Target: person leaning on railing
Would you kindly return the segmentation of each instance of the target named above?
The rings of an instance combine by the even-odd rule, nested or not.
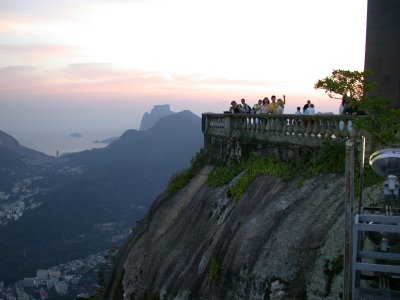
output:
[[[283,97],[283,101],[282,99],[278,99],[278,101],[276,101],[276,96],[275,95],[271,96],[271,102],[268,106],[268,113],[283,114],[284,108],[285,103],[286,105],[286,98],[284,94]]]
[[[236,113],[240,113],[241,111],[239,106],[235,100],[234,100],[232,101],[231,102],[231,108],[230,106],[229,112],[233,114]]]
[[[250,113],[251,111],[251,107],[246,103],[244,98],[242,98],[241,101],[242,106],[241,107],[241,112],[244,113]]]
[[[268,98],[269,97],[265,97],[262,102],[261,113],[262,114],[267,114],[268,112],[268,107],[270,103],[270,102]]]
[[[276,114],[283,114],[284,110],[284,102],[283,100],[279,98],[277,101],[277,105],[278,103],[277,107],[274,112]]]
[[[276,97],[277,96],[273,95],[271,97],[271,103],[268,104],[268,112],[269,114],[274,113],[278,106],[278,103],[276,101]]]
[[[258,102],[259,103],[254,104],[252,111],[256,114],[260,114],[261,112],[262,107],[263,103],[263,100],[259,99]]]

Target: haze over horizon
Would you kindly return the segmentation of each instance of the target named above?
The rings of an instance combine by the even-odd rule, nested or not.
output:
[[[344,1],[290,0],[277,1],[245,0],[226,1],[138,0],[59,1],[41,0],[30,1],[14,0],[0,0],[0,129],[14,136],[25,146],[29,146],[29,139],[61,133],[82,132],[94,132],[121,133],[129,128],[138,129],[142,115],[156,104],[171,104],[171,110],[176,112],[187,109],[200,116],[202,112],[221,112],[228,109],[230,100],[244,98],[252,105],[260,98],[273,95],[287,95],[286,113],[291,113],[308,99],[315,103],[317,111],[337,113],[339,102],[331,99],[321,91],[314,91],[313,86],[317,80],[329,75],[333,69],[364,70],[367,0]]]

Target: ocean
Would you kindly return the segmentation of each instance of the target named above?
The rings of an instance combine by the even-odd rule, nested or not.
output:
[[[82,137],[74,137],[70,135],[74,133],[55,133],[38,135],[22,136],[14,136],[19,142],[22,145],[31,149],[45,153],[52,156],[60,155],[66,153],[78,152],[95,148],[101,148],[109,145],[105,143],[95,143],[95,141],[102,141],[111,138],[118,137],[124,132],[120,131],[109,131],[107,132],[78,132]]]

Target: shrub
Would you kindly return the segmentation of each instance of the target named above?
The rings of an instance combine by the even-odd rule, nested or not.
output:
[[[218,262],[215,258],[213,258],[211,264],[209,277],[212,285],[215,285],[218,281],[219,280],[220,266]]]
[[[202,149],[192,158],[190,167],[185,169],[179,173],[171,177],[167,189],[167,193],[172,194],[178,191],[188,184],[193,177],[198,174],[202,167],[209,163],[209,157],[205,151]]]

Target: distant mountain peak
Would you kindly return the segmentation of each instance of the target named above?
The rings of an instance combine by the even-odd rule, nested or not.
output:
[[[146,112],[144,114],[142,118],[139,130],[141,131],[145,131],[151,128],[159,119],[172,114],[175,113],[170,110],[170,105],[168,104],[165,104],[161,105],[154,105],[150,113]]]
[[[19,142],[14,138],[8,134],[0,130],[0,146],[6,146],[4,147],[9,148],[13,149],[17,146],[19,146]]]
[[[5,132],[0,130],[0,153],[1,151],[0,158],[0,166],[6,166],[18,165],[22,162],[30,164],[34,164],[38,162],[43,162],[43,160],[50,158],[45,154],[40,152],[23,146],[13,137]],[[9,160],[8,162],[5,160]]]

